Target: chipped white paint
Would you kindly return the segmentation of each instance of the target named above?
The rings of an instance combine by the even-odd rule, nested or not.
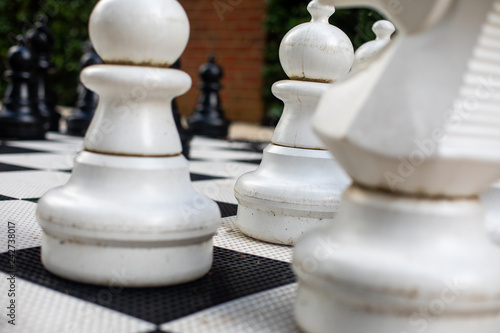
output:
[[[490,60],[500,44],[500,2],[492,0],[418,1],[402,2],[404,8],[397,14],[379,6],[386,1],[340,1],[345,4],[368,3],[387,14],[401,33],[367,67],[332,87],[323,95],[313,119],[315,131],[352,178],[354,184],[343,194],[342,213],[334,224],[306,235],[296,245],[293,264],[299,283],[295,315],[299,326],[306,332],[325,333],[335,331],[346,333],[380,332],[389,333],[413,332],[498,333],[500,325],[500,247],[491,240],[484,227],[484,209],[477,197],[500,175],[500,97],[496,76],[500,71],[500,62]],[[451,10],[442,12],[446,2]]]
[[[351,42],[341,30],[328,24],[328,18],[334,11],[334,6],[321,6],[315,0],[310,2],[308,8],[313,18],[311,22],[302,24],[291,30],[283,39],[280,49],[280,59],[284,69],[291,79],[275,83],[272,88],[272,93],[284,102],[285,108],[270,145],[265,149],[262,162],[258,169],[239,178],[235,187],[235,195],[239,203],[237,224],[242,232],[257,239],[280,244],[292,245],[307,231],[315,227],[331,223],[336,216],[340,195],[349,183],[348,178],[313,132],[311,126],[311,119],[320,97],[330,86],[327,82],[333,82],[345,76],[351,67],[354,54]]]
[[[38,202],[37,219],[44,232],[42,248],[42,262],[47,269],[55,274],[76,281],[103,285],[116,284],[129,287],[142,287],[168,285],[190,281],[207,274],[212,262],[212,237],[220,224],[220,214],[217,204],[194,190],[190,183],[188,163],[182,155],[180,142],[170,110],[171,99],[187,91],[191,84],[190,76],[178,70],[139,66],[146,63],[169,63],[183,52],[185,45],[184,39],[160,39],[173,34],[187,37],[189,25],[184,20],[185,14],[176,0],[146,0],[141,2],[125,0],[100,0],[90,19],[91,36],[97,50],[117,52],[118,58],[107,55],[108,59],[117,59],[120,64],[128,56],[133,56],[134,66],[111,64],[88,67],[82,74],[82,82],[100,95],[100,103],[85,139],[84,151],[77,156],[71,178],[65,186],[49,191]],[[128,32],[131,26],[145,44],[138,43],[134,38],[127,42],[115,36],[116,30]],[[146,22],[136,17],[156,13]],[[167,15],[177,19],[175,24],[170,20],[162,21]],[[127,50],[136,50],[130,55]]]

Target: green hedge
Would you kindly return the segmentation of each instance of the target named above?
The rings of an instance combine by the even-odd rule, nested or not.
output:
[[[79,67],[79,60],[82,54],[81,45],[88,37],[87,27],[89,15],[97,0],[52,0],[22,1],[0,0],[0,56],[0,75],[2,79],[5,68],[4,57],[8,50],[15,42],[15,38],[17,34],[25,33],[34,23],[38,14],[42,14],[48,17],[48,24],[54,33],[56,42],[53,57],[55,67],[52,81],[58,104],[63,105],[74,105],[76,98],[76,88],[78,83]],[[276,121],[282,111],[282,103],[271,94],[271,87],[273,83],[286,77],[279,62],[278,51],[281,40],[290,29],[299,24],[311,20],[307,8],[308,0],[266,0],[268,4],[267,15],[265,26],[267,34],[266,62],[263,75],[265,81],[263,95],[267,111],[266,123]],[[352,41],[356,48],[363,43],[374,38],[371,27],[376,20],[381,19],[380,15],[368,10],[339,10],[331,17],[330,22],[345,31]],[[4,78],[0,83],[0,94],[3,96],[7,83]]]
[[[16,35],[26,33],[36,21],[36,17],[41,14],[47,16],[49,27],[53,30],[55,37],[55,46],[53,54],[53,61],[55,66],[52,81],[58,104],[63,105],[73,105],[76,99],[76,92],[80,67],[79,61],[82,55],[82,43],[88,38],[87,27],[89,15],[97,0],[45,0],[27,1],[0,0],[0,54],[1,59],[0,72],[2,79],[5,68],[5,56],[9,48],[15,44]],[[0,93],[2,98],[8,82],[3,78],[0,82]]]
[[[274,82],[288,78],[279,63],[279,48],[281,40],[288,31],[299,24],[310,21],[311,17],[307,10],[308,0],[267,0],[268,5],[265,23],[265,27],[267,34],[266,52],[265,57],[266,61],[264,69],[264,89],[263,93],[267,115],[264,124],[274,124],[281,114],[283,109],[283,103],[271,94],[271,87]],[[374,34],[371,29],[373,23],[382,18],[379,14],[367,9],[358,9],[354,10],[338,10],[330,19],[330,23],[338,27],[346,33],[353,43],[355,49],[365,42],[375,38]]]

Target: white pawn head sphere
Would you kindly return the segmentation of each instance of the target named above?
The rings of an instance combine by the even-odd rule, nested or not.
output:
[[[189,37],[189,23],[186,13],[177,0],[100,0],[94,8],[89,21],[89,34],[96,51],[107,64],[139,65],[161,67],[168,67],[180,57],[186,47]]]
[[[343,31],[336,27],[329,24],[328,19],[336,11],[334,6],[320,4],[317,0],[312,0],[308,6],[308,10],[312,17],[311,22],[301,24],[292,29],[286,34],[281,43],[279,53],[281,64],[289,79],[330,83],[342,78],[348,73],[352,65],[354,57],[353,45],[348,37]]]

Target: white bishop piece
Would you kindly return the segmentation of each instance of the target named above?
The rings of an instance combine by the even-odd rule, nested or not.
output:
[[[380,10],[394,22],[399,31],[399,36],[364,69],[331,88],[323,95],[313,120],[315,131],[354,181],[342,197],[342,212],[336,221],[301,238],[295,248],[293,264],[299,283],[295,314],[298,323],[305,332],[324,333],[331,332],[354,333],[380,332],[387,333],[500,333],[500,247],[489,238],[484,223],[484,209],[479,200],[479,194],[488,189],[492,182],[500,177],[500,94],[497,76],[500,72],[500,0],[428,0],[410,1],[388,8],[385,0],[335,0],[339,5],[369,5]],[[319,0],[327,4],[333,0]]]
[[[280,47],[280,61],[287,75],[292,79],[275,83],[272,88],[272,93],[285,103],[284,111],[270,144],[265,149],[262,162],[258,169],[239,178],[235,187],[235,195],[239,203],[237,217],[237,225],[243,233],[260,240],[281,244],[292,245],[305,232],[314,227],[331,222],[337,213],[340,195],[349,183],[348,178],[312,131],[311,126],[311,118],[321,94],[327,90],[331,83],[345,76],[349,71],[353,61],[353,47],[348,37],[339,29],[329,24],[328,19],[335,11],[333,6],[320,5],[314,0],[309,3],[308,9],[312,16],[312,21],[295,27],[284,38]]]
[[[183,53],[189,37],[189,22],[184,10],[177,0],[100,0],[91,15],[89,26],[90,37],[96,50],[107,64],[86,68],[81,75],[82,82],[100,95],[100,103],[85,139],[84,150],[77,156],[72,176],[67,184],[44,195],[38,203],[37,218],[44,232],[42,251],[42,262],[47,269],[57,275],[80,282],[105,285],[114,284],[130,287],[139,287],[177,284],[199,278],[209,271],[212,261],[212,237],[219,225],[220,213],[215,203],[199,194],[191,187],[187,161],[181,154],[181,145],[170,108],[172,98],[186,92],[192,83],[190,77],[182,71],[167,68]]]

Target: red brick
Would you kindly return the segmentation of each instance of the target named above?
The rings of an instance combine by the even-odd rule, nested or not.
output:
[[[197,88],[199,83],[198,70],[199,66],[205,62],[209,53],[217,56],[217,62],[224,68],[225,76],[221,83],[223,87],[221,93],[222,105],[229,120],[240,121],[260,122],[264,114],[262,95],[263,80],[262,76],[264,61],[265,39],[265,32],[263,28],[266,7],[265,0],[219,0],[227,4],[238,4],[232,11],[224,13],[222,22],[211,0],[181,0],[190,20],[191,28],[190,40],[185,52],[182,57],[182,69],[193,77],[193,86],[187,94],[177,99],[181,113],[185,115],[191,114],[196,104],[199,92]]]

